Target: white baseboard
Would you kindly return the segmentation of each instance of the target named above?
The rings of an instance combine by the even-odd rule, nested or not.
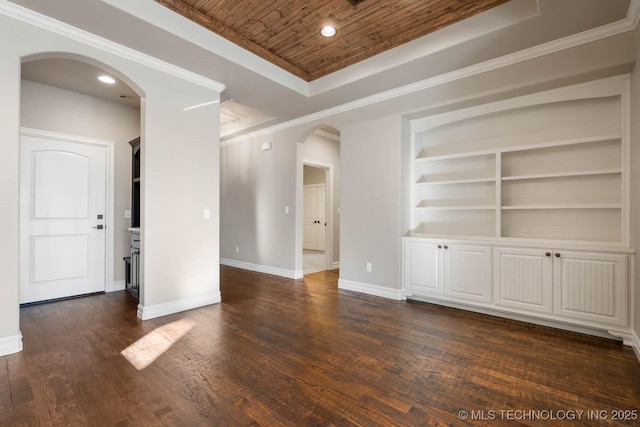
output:
[[[632,347],[639,361],[640,361],[640,337],[634,332],[632,332]]]
[[[338,284],[338,288],[376,296],[400,301],[404,298],[401,290],[375,285],[352,281],[339,279]]]
[[[302,279],[304,277],[304,273],[303,270],[295,270],[294,275],[294,279]]]
[[[0,356],[4,356],[20,352],[23,350],[22,335],[21,333],[18,334],[0,338]]]
[[[630,337],[631,333],[627,330],[604,330],[601,328],[592,327],[548,319],[539,318],[534,316],[497,310],[490,307],[482,307],[474,305],[416,295],[409,294],[410,300],[443,306],[483,314],[549,327],[609,339],[621,339],[624,345],[631,345]]]
[[[172,314],[197,308],[222,302],[220,292],[216,293],[187,298],[166,303],[149,306],[138,305],[137,316],[143,320],[147,320]]]
[[[224,265],[257,272],[274,275],[287,278],[293,279],[297,279],[302,278],[302,271],[289,270],[280,268],[256,264],[239,261],[223,258],[220,259],[220,264]]]
[[[110,285],[112,286],[107,286],[106,292],[110,292],[121,291],[126,289],[126,284],[125,280],[121,280],[115,282]]]
[[[340,263],[338,260],[337,262],[333,262],[331,266],[331,270],[334,270],[339,269],[340,265]]]

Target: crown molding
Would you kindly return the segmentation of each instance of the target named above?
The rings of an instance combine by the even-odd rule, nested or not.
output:
[[[137,51],[86,31],[77,28],[47,16],[10,2],[6,0],[0,0],[0,14],[34,26],[70,39],[131,61],[160,71],[178,78],[221,93],[227,87],[221,83],[156,58]]]
[[[621,20],[516,52],[426,79],[421,81],[396,88],[350,102],[252,132],[242,135],[221,140],[221,146],[232,144],[254,137],[259,137],[286,129],[368,106],[459,80],[488,72],[529,60],[548,55],[630,31],[635,30],[640,20],[640,0],[630,0],[627,16]]]

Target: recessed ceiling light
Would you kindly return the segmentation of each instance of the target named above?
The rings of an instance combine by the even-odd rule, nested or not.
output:
[[[332,37],[336,35],[337,31],[335,27],[328,25],[326,26],[325,26],[320,30],[320,34],[325,37]]]
[[[108,84],[113,84],[117,81],[115,79],[107,75],[101,75],[97,78],[102,82]]]

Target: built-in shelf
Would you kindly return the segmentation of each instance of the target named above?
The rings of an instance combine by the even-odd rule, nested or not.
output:
[[[416,183],[416,186],[445,185],[460,184],[482,183],[487,182],[495,182],[495,177],[489,178],[465,179],[455,180],[441,181],[419,182]]]
[[[557,210],[576,209],[576,210],[583,209],[621,209],[623,205],[619,204],[556,204],[558,205],[552,204],[554,205],[530,205],[508,206],[502,206],[502,210],[552,210],[559,209]]]
[[[550,179],[555,178],[578,177],[587,176],[610,175],[617,175],[622,173],[622,169],[608,169],[604,170],[593,170],[589,171],[587,170],[581,171],[567,172],[561,173],[541,174],[537,174],[517,176],[502,176],[502,181],[530,180],[537,179]]]
[[[525,97],[479,107],[412,121],[411,222],[414,235],[457,235],[483,236],[489,239],[514,238],[558,238],[570,241],[590,241],[623,242],[628,228],[628,173],[626,165],[628,148],[623,116],[625,110],[620,87],[613,83],[606,95],[599,89],[591,92],[587,86],[575,90],[578,94],[574,100],[561,91],[549,91],[542,97]]]
[[[497,208],[494,206],[417,206],[416,209],[425,210],[494,210]]]

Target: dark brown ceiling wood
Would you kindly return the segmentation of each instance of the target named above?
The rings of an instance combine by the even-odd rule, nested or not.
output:
[[[341,69],[502,4],[511,0],[380,0],[356,1],[358,8],[352,6],[353,0],[258,0],[154,0],[161,4],[308,82]],[[330,40],[319,35],[320,27],[330,23],[337,28],[338,34]]]

